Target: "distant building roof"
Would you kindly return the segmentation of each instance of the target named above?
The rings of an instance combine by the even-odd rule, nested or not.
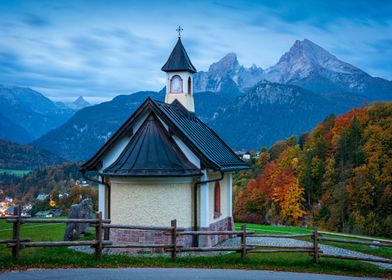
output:
[[[161,70],[166,72],[179,71],[188,71],[194,73],[198,72],[191,62],[183,45],[181,41],[181,38],[178,38],[178,40],[166,63],[164,65]]]
[[[5,212],[7,214],[13,214],[14,212],[15,206],[11,206],[7,208]]]
[[[61,216],[63,212],[61,209],[49,209],[51,210],[39,211],[34,215],[37,216],[45,216],[50,215],[57,216]]]
[[[153,112],[148,117],[132,138],[119,157],[114,163],[103,171],[103,175],[118,176],[194,176],[201,175],[201,171],[189,161]]]
[[[168,126],[170,131],[182,140],[201,161],[203,168],[209,168],[214,170],[229,171],[246,169],[250,167],[240,159],[225,143],[217,134],[199,119],[193,113],[188,111],[181,103],[175,100],[171,105],[148,98],[120,128],[101,148],[93,157],[82,165],[81,170],[83,172],[91,170],[98,170],[105,152],[113,146],[118,139],[127,135],[132,127],[140,117],[147,112],[152,112],[161,119]],[[136,141],[138,131],[132,137],[129,145],[136,145],[131,143]],[[126,148],[120,157],[124,161],[125,153],[132,154]],[[103,172],[108,172],[108,169]]]
[[[42,201],[46,199],[48,195],[49,194],[39,194],[36,199]]]
[[[49,211],[39,211],[34,215],[37,216],[45,216],[49,214]]]

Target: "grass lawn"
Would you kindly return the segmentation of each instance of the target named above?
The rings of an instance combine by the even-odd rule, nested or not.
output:
[[[312,230],[305,228],[294,227],[284,226],[273,226],[269,225],[251,224],[246,224],[247,226],[247,230],[251,231],[255,231],[256,233],[263,234],[308,234],[312,233]],[[242,223],[236,223],[235,228],[240,231]]]
[[[304,228],[284,226],[276,226],[253,224],[247,224],[247,230],[255,232],[261,234],[308,234],[312,233],[312,230]],[[351,244],[335,242],[326,241],[322,241],[319,243],[337,247],[356,251],[377,256],[382,257],[388,258],[392,258],[392,248],[382,247],[376,248],[372,248],[368,246],[357,244]],[[346,240],[351,238],[345,238],[336,236],[328,235],[324,235],[327,237]],[[241,227],[241,223],[236,223],[235,227],[239,231]],[[298,238],[298,239],[310,241],[310,238]],[[352,234],[354,236],[360,236],[362,235]],[[358,238],[354,240],[359,240]],[[365,241],[364,239],[360,241]]]
[[[0,169],[0,173],[3,173],[15,175],[21,177],[22,177],[27,174],[31,172],[31,170],[22,170],[6,169]]]
[[[248,254],[244,262],[241,262],[239,254],[235,253],[231,253],[226,255],[203,257],[179,257],[177,262],[173,262],[167,257],[132,257],[121,255],[104,255],[101,260],[96,260],[93,255],[74,251],[70,249],[61,247],[55,248],[29,248],[21,250],[21,256],[16,262],[11,259],[11,250],[4,245],[0,245],[0,270],[19,269],[24,269],[34,267],[46,268],[63,267],[175,267],[223,268],[246,269],[258,269],[288,271],[296,271],[345,275],[367,276],[380,277],[392,277],[392,271],[379,268],[373,265],[360,262],[345,260],[324,259],[318,264],[313,264],[310,256],[306,254],[295,254],[291,253],[277,254]],[[62,240],[65,228],[65,224],[24,224],[21,231],[23,238],[30,238],[34,241],[47,241]],[[11,225],[0,219],[0,239],[10,239],[12,234]]]

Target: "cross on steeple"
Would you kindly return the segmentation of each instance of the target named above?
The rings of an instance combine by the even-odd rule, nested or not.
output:
[[[181,28],[180,24],[176,30],[178,33],[179,39],[181,37],[181,33],[183,30],[183,28]]]

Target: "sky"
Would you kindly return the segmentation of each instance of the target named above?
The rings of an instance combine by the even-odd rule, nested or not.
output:
[[[283,53],[287,52],[296,40],[308,39],[321,46],[342,60],[358,67],[371,75],[392,80],[392,1],[365,0],[347,1],[276,1],[237,1],[225,0],[205,1],[155,0],[132,1],[69,0],[65,1],[43,0],[0,0],[0,84],[30,87],[57,101],[71,101],[82,95],[91,103],[106,101],[120,94],[129,94],[142,90],[161,90],[165,82],[165,73],[160,70],[167,59],[177,40],[176,27],[182,25],[182,41],[193,63],[198,70],[207,71],[210,64],[217,61],[230,52],[236,52],[240,64],[248,67],[254,64],[264,69],[275,64]]]

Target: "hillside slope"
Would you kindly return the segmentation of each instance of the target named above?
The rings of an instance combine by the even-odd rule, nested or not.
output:
[[[32,146],[24,145],[6,141],[0,139],[0,169],[14,169],[29,170],[37,168],[45,167],[60,163],[65,161],[64,159],[46,150],[40,149]]]
[[[237,219],[275,224],[308,224],[317,223],[320,227],[335,231],[340,231],[392,237],[392,102],[379,102],[366,107],[354,109],[343,115],[329,117],[315,127],[310,134],[303,134],[298,143],[293,138],[275,143],[269,150],[263,149],[254,165],[254,171],[243,174],[236,178],[236,185],[234,211]],[[245,186],[241,183],[243,178],[248,181]]]
[[[55,128],[67,121],[74,112],[74,110],[70,109],[59,108],[55,103],[40,93],[29,88],[9,86],[0,86],[0,106],[2,115],[17,125],[24,128],[32,137],[37,138],[50,130]]]
[[[115,132],[125,120],[131,116],[131,115],[147,97],[151,96],[156,99],[163,100],[164,94],[153,92],[139,92],[134,94],[117,96],[113,100],[85,108],[75,113],[75,115],[63,125],[51,131],[32,143],[34,146],[47,149],[69,160],[74,161],[84,160],[93,155]]]
[[[21,143],[27,143],[33,140],[33,139],[32,135],[27,132],[24,128],[14,123],[10,120],[1,114],[0,115],[0,139]]]
[[[262,146],[269,146],[279,139],[283,139],[293,134],[298,135],[304,131],[309,130],[331,113],[339,114],[347,111],[354,106],[359,106],[365,102],[362,98],[349,98],[344,95],[335,95],[333,98],[312,92],[296,86],[265,82],[261,82],[244,95],[231,102],[228,106],[218,109],[213,118],[209,123],[213,129],[234,148],[258,149]]]

